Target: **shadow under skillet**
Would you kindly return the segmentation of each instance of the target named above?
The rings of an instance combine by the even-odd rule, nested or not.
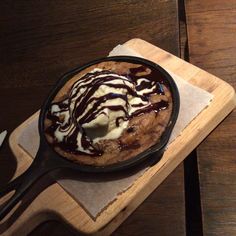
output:
[[[160,160],[162,156],[156,156],[156,154],[151,154],[149,158],[135,166],[129,168],[125,170],[119,171],[112,173],[83,173],[75,170],[69,169],[59,169],[49,173],[44,176],[34,183],[32,187],[23,198],[21,202],[17,208],[13,213],[11,213],[10,217],[0,223],[0,234],[4,233],[17,219],[26,209],[37,196],[48,187],[54,183],[58,180],[63,179],[69,179],[82,181],[87,182],[103,182],[108,181],[117,180],[131,176],[155,164]],[[38,214],[39,215],[47,215],[47,218],[51,219],[53,218],[55,219],[59,217],[61,220],[60,216],[55,213],[50,211],[46,212],[45,211]],[[23,227],[27,227],[27,223],[21,226]],[[49,219],[44,219],[47,220]]]
[[[158,154],[153,154],[148,157],[148,159],[134,166],[127,169],[122,170],[113,172],[103,173],[93,173],[79,172],[78,170],[68,169],[58,169],[58,170],[51,173],[50,174],[53,178],[57,180],[70,179],[86,182],[98,182],[96,183],[111,181],[120,180],[131,176],[136,174],[157,163],[161,159],[162,155],[160,156],[155,156]],[[138,175],[137,178],[139,177]]]
[[[47,235],[66,236],[71,235],[69,236],[74,236],[85,235],[75,230],[70,226],[65,223],[66,222],[55,220],[49,220],[51,221],[47,221],[43,222],[39,225],[27,235],[30,236],[36,236]]]
[[[22,199],[20,203],[16,209],[9,213],[9,218],[7,214],[6,219],[3,219],[0,223],[0,235],[5,232],[8,228],[12,226],[12,225],[17,219],[26,209],[35,198],[45,189],[49,186],[53,184],[55,181],[47,175],[44,175],[40,180],[36,181],[34,185],[32,187]],[[27,224],[23,224],[25,225],[26,228],[27,226]]]
[[[14,175],[16,171],[17,167],[17,161],[14,155],[9,155],[9,153],[11,153],[9,145],[8,146],[6,141],[5,139],[1,147],[0,148],[0,156],[1,160],[0,171],[0,188],[10,181]],[[8,138],[7,136],[6,139]]]

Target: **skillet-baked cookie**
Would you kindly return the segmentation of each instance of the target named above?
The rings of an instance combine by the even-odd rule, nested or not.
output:
[[[162,135],[169,123],[173,107],[172,95],[165,76],[158,69],[154,69],[145,65],[125,62],[106,61],[88,67],[78,73],[68,80],[55,96],[47,112],[44,122],[44,129],[46,138],[55,151],[63,157],[78,163],[96,166],[105,166],[127,160],[133,157],[159,142]]]

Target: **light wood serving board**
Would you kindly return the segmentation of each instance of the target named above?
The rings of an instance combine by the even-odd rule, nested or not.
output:
[[[235,93],[233,88],[227,83],[195,66],[190,64],[171,54],[155,46],[140,39],[132,39],[124,44],[134,50],[146,58],[157,63],[176,74],[192,84],[212,93],[214,97],[210,105],[195,118],[175,141],[171,143],[160,162],[159,162],[147,171],[125,192],[118,196],[117,200],[108,206],[95,221],[83,210],[79,204],[75,201],[56,183],[50,186],[36,197],[33,201],[14,223],[2,235],[25,235],[42,222],[49,219],[62,219],[76,229],[85,233],[100,235],[108,235],[112,233],[145,199],[185,158],[235,107]],[[33,160],[30,157],[18,144],[18,139],[21,133],[26,127],[31,120],[36,118],[38,114],[36,113],[17,128],[12,133],[9,140],[11,148],[17,159],[18,163],[18,168],[15,174],[16,177],[25,170]]]

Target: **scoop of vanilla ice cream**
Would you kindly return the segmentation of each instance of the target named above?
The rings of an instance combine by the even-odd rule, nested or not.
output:
[[[118,88],[107,86],[106,82],[100,86],[98,90],[92,95],[98,99],[108,94],[112,94],[114,98],[108,99],[102,103],[96,110],[101,110],[92,121],[83,124],[82,126],[85,130],[87,135],[92,138],[94,143],[95,143],[102,139],[114,139],[119,137],[124,129],[128,126],[128,122],[125,118],[129,112],[130,107],[129,106],[129,100],[131,100],[131,96],[127,96],[127,90],[123,88]],[[122,80],[117,76],[117,79],[113,80],[111,84],[117,84],[124,83],[132,89],[134,89],[134,85],[131,82]],[[92,109],[96,100],[95,102],[89,103],[85,111],[86,112]],[[112,108],[120,105],[124,109],[113,110]],[[128,102],[127,106],[125,100],[119,97],[119,95],[125,96]],[[119,126],[116,125],[117,118],[119,118]]]
[[[136,91],[136,86],[146,79],[142,77],[136,84],[127,77],[108,71],[104,71],[100,69],[95,69],[73,84],[69,98],[63,101],[60,105],[56,104],[52,105],[51,110],[52,114],[60,118],[60,125],[55,131],[55,136],[60,142],[71,137],[71,136],[80,125],[85,132],[87,137],[91,139],[93,143],[106,139],[115,139],[120,137],[124,129],[127,128],[129,121],[129,117],[139,109],[143,108],[146,106],[150,105],[149,101],[142,100],[142,96],[145,92],[149,92],[150,89],[145,89],[141,91]],[[82,143],[82,133],[78,132],[76,140],[77,142],[78,150],[91,154],[91,150],[85,147],[85,150]]]

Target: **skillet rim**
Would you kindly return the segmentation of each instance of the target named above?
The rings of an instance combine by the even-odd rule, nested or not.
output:
[[[137,165],[146,160],[151,156],[153,160],[149,160],[153,163],[157,159],[159,160],[163,153],[175,124],[178,116],[180,103],[180,99],[178,89],[173,79],[167,71],[159,65],[153,62],[143,58],[131,56],[114,56],[112,57],[108,57],[97,59],[77,67],[69,71],[62,76],[58,80],[51,91],[50,91],[49,95],[45,100],[41,108],[39,118],[38,127],[40,138],[40,146],[39,150],[43,147],[51,150],[53,155],[57,158],[63,159],[66,167],[70,167],[84,172],[92,172],[101,173],[119,171],[125,169],[130,168]],[[173,100],[173,107],[171,116],[168,124],[158,143],[150,147],[141,153],[127,160],[104,166],[95,166],[76,163],[67,159],[56,152],[50,145],[46,139],[44,132],[44,122],[46,113],[51,102],[60,89],[63,87],[66,82],[76,74],[88,67],[105,61],[123,61],[133,63],[137,63],[146,65],[156,70],[156,69],[160,71],[165,77],[168,82],[171,92]],[[155,158],[152,154],[155,153]]]

